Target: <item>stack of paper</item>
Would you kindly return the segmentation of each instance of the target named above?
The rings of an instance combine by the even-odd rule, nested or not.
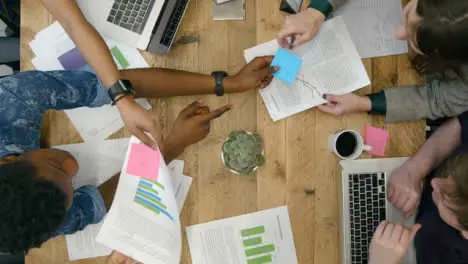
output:
[[[128,148],[129,138],[122,138],[124,139],[109,140],[101,142],[64,145],[53,147],[70,152],[75,158],[79,165],[79,170],[73,179],[73,187],[78,188],[84,185],[90,185],[99,186],[108,180],[113,176],[119,173],[125,160],[125,154]],[[96,237],[102,226],[103,222],[97,224],[88,226],[84,230],[71,235],[67,235],[66,239],[69,257],[71,261],[79,259],[90,258],[109,255],[111,253],[111,249],[97,242]],[[192,181],[191,177],[183,175],[184,161],[180,160],[175,160],[168,165],[174,189],[178,209],[180,213],[188,193]]]
[[[186,176],[183,174],[184,166],[184,161],[180,160],[173,160],[168,166],[169,172],[171,176],[173,188],[177,206],[178,206],[179,214],[181,213],[183,206],[188,194],[192,181],[192,177]]]
[[[145,173],[151,171],[146,168],[142,171],[135,170],[136,166],[147,167],[154,165],[146,160],[137,152],[135,146],[143,144],[136,138],[132,136],[124,164],[120,175],[118,187],[113,202],[112,207],[105,218],[104,223],[96,239],[100,243],[118,251],[138,261],[145,263],[161,263],[176,264],[180,263],[182,241],[180,228],[179,209],[176,200],[173,181],[159,151],[157,153],[160,160],[157,172],[151,175]],[[132,160],[137,157],[139,158],[137,164]]]
[[[36,55],[32,62],[36,69],[45,71],[58,70],[77,70],[87,68],[87,64],[74,44],[61,25],[57,21],[51,25],[38,33],[33,41],[30,42],[30,47]],[[117,131],[124,126],[123,121],[118,110],[115,106],[103,106],[103,107],[91,109],[86,107],[65,111],[69,118],[80,134],[84,141],[102,141]],[[119,69],[142,68],[148,67],[148,65],[137,49],[126,45],[117,43],[110,39],[103,37],[110,50],[115,62]],[[145,99],[139,99],[138,102],[146,109],[152,108]]]
[[[292,85],[275,78],[270,85],[259,91],[274,122],[326,102],[322,96],[326,94],[347,94],[370,84],[369,77],[352,41],[348,31],[341,17],[336,17],[324,23],[319,33],[313,40],[293,49],[291,52],[302,58],[302,66],[297,78]],[[257,56],[275,55],[280,47],[276,39],[244,51],[244,57],[248,63]]]

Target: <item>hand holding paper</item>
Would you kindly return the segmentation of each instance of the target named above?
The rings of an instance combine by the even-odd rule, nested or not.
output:
[[[159,150],[154,150],[143,144],[132,143],[130,149],[129,159],[126,171],[129,174],[147,179],[154,181],[158,180],[158,175],[160,163],[160,157]]]

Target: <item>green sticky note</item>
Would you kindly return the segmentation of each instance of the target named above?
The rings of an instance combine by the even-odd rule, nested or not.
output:
[[[121,67],[125,69],[129,66],[129,63],[120,50],[117,46],[114,46],[110,51],[113,56],[118,62]]]

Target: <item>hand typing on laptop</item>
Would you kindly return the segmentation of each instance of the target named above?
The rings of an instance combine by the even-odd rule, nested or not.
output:
[[[411,245],[417,231],[421,228],[421,224],[416,224],[409,228],[404,227],[400,224],[394,224],[386,221],[382,221],[375,231],[369,250],[369,260],[368,264],[399,264],[405,255],[408,249]]]

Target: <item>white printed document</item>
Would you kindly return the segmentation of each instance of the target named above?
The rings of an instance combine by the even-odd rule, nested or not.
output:
[[[343,17],[345,23],[361,58],[367,58],[378,57],[408,53],[407,41],[398,40],[394,35],[395,32],[400,25],[402,20],[402,2],[399,0],[354,0],[347,1],[344,5],[333,12],[334,15]]]
[[[264,89],[259,90],[271,118],[276,121],[327,102],[323,98],[323,94],[344,94],[352,92],[370,84],[370,79],[352,41],[348,31],[341,17],[336,17],[325,22],[322,26],[319,33],[313,40],[293,49],[291,52],[302,58],[302,67],[294,83],[289,85],[275,77],[271,84]],[[248,63],[257,56],[275,55],[280,47],[276,39],[244,51],[244,57]]]
[[[102,142],[71,144],[52,147],[54,148],[64,150],[70,152],[75,158],[79,166],[79,169],[77,173],[73,178],[73,186],[75,189],[85,185],[89,185],[98,186],[110,179],[113,176],[120,172],[125,159],[125,155],[128,146],[129,138],[124,138],[120,139],[108,140]]]
[[[180,160],[175,160],[168,164],[168,169],[171,176],[174,189],[174,193],[176,201],[178,208],[179,214],[181,213],[184,203],[186,199],[192,182],[192,178],[183,174],[184,165],[184,161]]]
[[[276,208],[239,216],[187,227],[186,230],[193,264],[263,264],[267,263],[278,264],[298,264],[296,253],[287,206]]]
[[[91,185],[98,186],[105,182],[120,171],[125,160],[125,156],[128,146],[129,138],[122,138],[124,139],[108,140],[95,144],[85,143],[56,146],[55,148],[68,151],[75,157],[79,165],[79,170],[73,180],[74,189],[84,185]],[[92,258],[109,255],[112,250],[96,241],[96,238],[102,226],[103,222],[96,224],[87,226],[85,229],[74,234],[65,236],[70,261],[81,259]],[[175,160],[169,164],[171,177],[174,183],[174,191],[176,198],[178,208],[180,213],[186,198],[192,181],[191,177],[183,175],[184,161],[180,160]]]
[[[32,61],[37,70],[47,71],[58,70],[77,70],[89,68],[85,60],[71,39],[59,23],[55,22],[38,33],[33,40],[29,44],[36,56]],[[124,126],[124,123],[117,108],[114,106],[107,105],[97,108],[93,108],[83,107],[71,110],[65,110],[65,112],[85,142],[86,141],[100,141],[104,140]],[[144,68],[148,68],[148,65],[143,57],[137,49],[124,44],[120,44],[108,38],[103,37],[115,62],[119,69]],[[136,101],[147,110],[152,109],[146,99],[139,99]]]
[[[118,251],[143,263],[166,264],[180,264],[181,248],[181,240],[180,223],[177,205],[173,189],[173,184],[167,167],[161,154],[148,149],[136,138],[132,136],[129,146],[112,206],[96,239],[101,244]]]
[[[110,255],[112,251],[111,249],[101,244],[96,241],[96,237],[101,227],[103,222],[88,226],[83,230],[71,235],[65,235],[68,252],[69,260],[71,261],[81,259],[98,257]]]

